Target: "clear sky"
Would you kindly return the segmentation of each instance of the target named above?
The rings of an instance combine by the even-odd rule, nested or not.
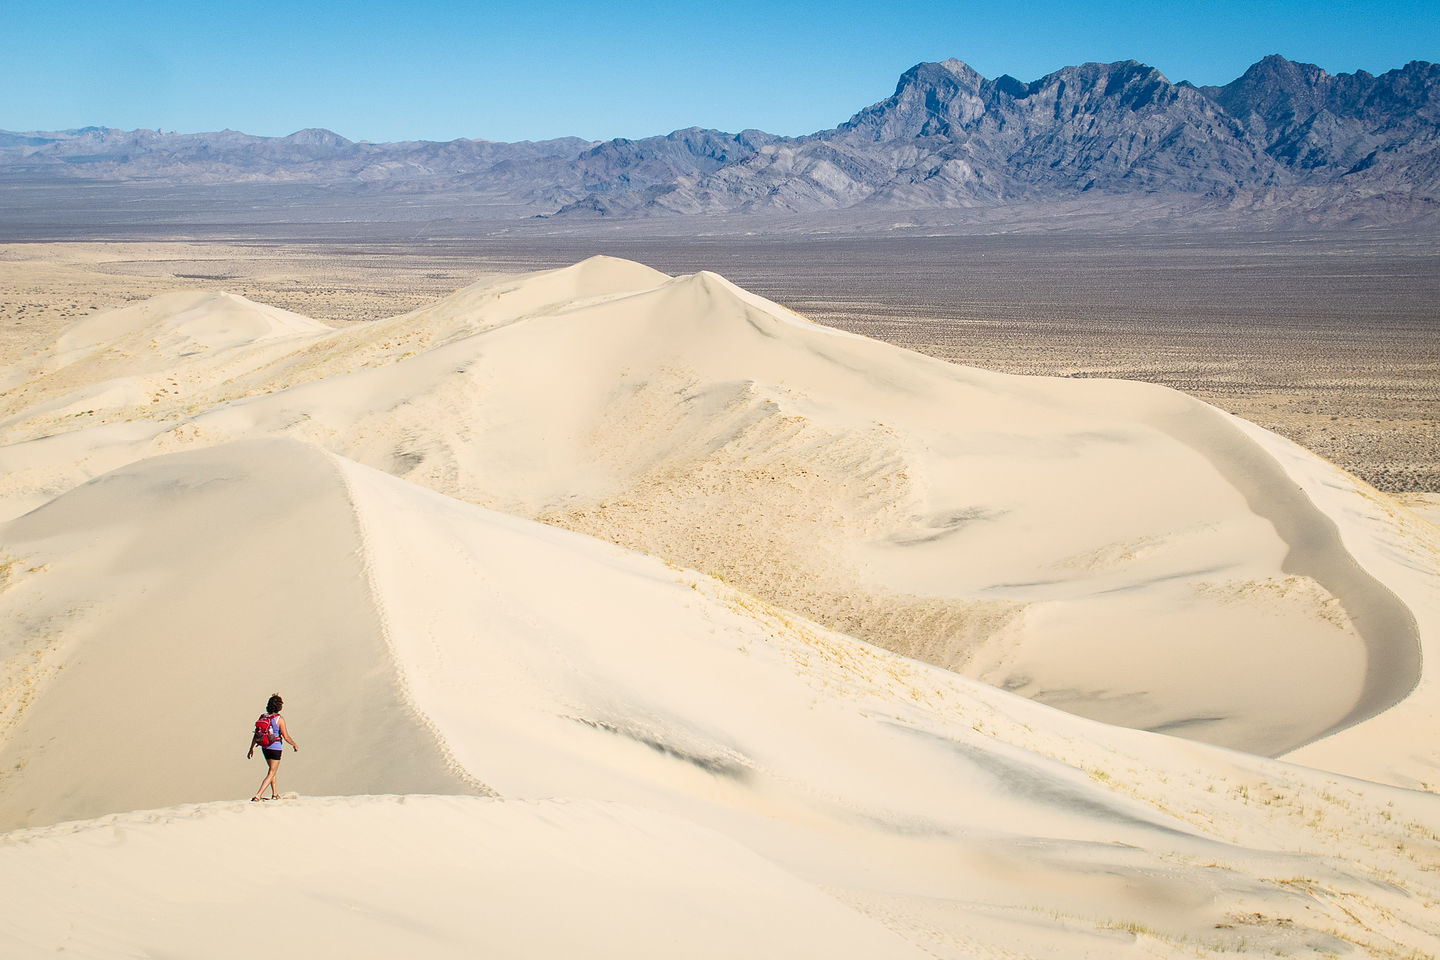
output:
[[[736,131],[749,126],[792,136],[830,127],[891,93],[899,75],[917,62],[957,57],[990,78],[1006,73],[1028,81],[1075,62],[1138,59],[1178,81],[1224,84],[1269,52],[1317,64],[1332,72],[1383,72],[1415,59],[1440,61],[1440,4],[1435,0],[1383,2],[1276,0],[1123,3],[1112,0],[870,3],[736,0],[698,4],[624,0],[609,3],[556,0],[493,3],[296,0],[223,3],[109,0],[5,0],[0,5],[0,129],[36,130],[98,125],[197,132],[230,128],[263,135],[283,135],[305,127],[326,127],[353,139],[534,139],[570,135],[596,139],[647,136],[693,125]]]

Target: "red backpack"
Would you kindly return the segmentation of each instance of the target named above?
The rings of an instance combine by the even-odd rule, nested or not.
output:
[[[255,741],[263,748],[267,748],[280,739],[274,735],[271,716],[263,713],[255,722]]]

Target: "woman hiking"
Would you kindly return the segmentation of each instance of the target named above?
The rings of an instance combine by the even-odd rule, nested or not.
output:
[[[251,800],[258,801],[277,798],[276,780],[284,743],[288,742],[294,751],[298,751],[298,746],[288,733],[285,721],[280,712],[283,707],[283,698],[278,694],[274,694],[267,700],[266,711],[256,722],[247,758],[252,758],[256,746],[260,746],[268,765],[267,773]],[[267,787],[271,790],[271,798],[262,797]]]

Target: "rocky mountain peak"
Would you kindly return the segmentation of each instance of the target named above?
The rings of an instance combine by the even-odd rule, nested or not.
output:
[[[891,97],[858,113],[837,129],[837,133],[852,135],[879,142],[909,139],[921,136],[950,136],[955,128],[970,123],[985,112],[982,90],[985,81],[982,76],[960,60],[952,58],[941,62],[921,62],[903,73]]]
[[[977,84],[982,81],[983,77],[966,63],[956,58],[948,58],[935,64],[919,64],[916,69],[923,66],[937,66],[943,68],[951,73],[961,82],[967,84]]]
[[[1249,121],[1249,114],[1257,114],[1267,125],[1313,114],[1324,107],[1331,85],[1331,76],[1316,65],[1292,61],[1273,53],[1248,68],[1242,76],[1222,87],[1205,87],[1200,89],[1238,119]]]
[[[1177,99],[1180,88],[1170,82],[1157,68],[1133,60],[1110,63],[1088,63],[1064,68],[1028,85],[1028,95],[1033,96],[1042,91],[1051,91],[1056,98],[1070,104],[1071,112],[1106,113],[1116,110],[1135,112],[1164,108]]]
[[[332,131],[322,128],[306,128],[279,139],[285,142],[297,146],[316,147],[334,149],[345,148],[353,145],[352,141]]]

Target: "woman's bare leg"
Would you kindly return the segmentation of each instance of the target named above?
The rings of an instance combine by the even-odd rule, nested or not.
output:
[[[251,800],[260,799],[266,788],[270,787],[273,796],[275,794],[275,790],[274,786],[279,764],[279,760],[266,758],[268,769],[264,778]]]

